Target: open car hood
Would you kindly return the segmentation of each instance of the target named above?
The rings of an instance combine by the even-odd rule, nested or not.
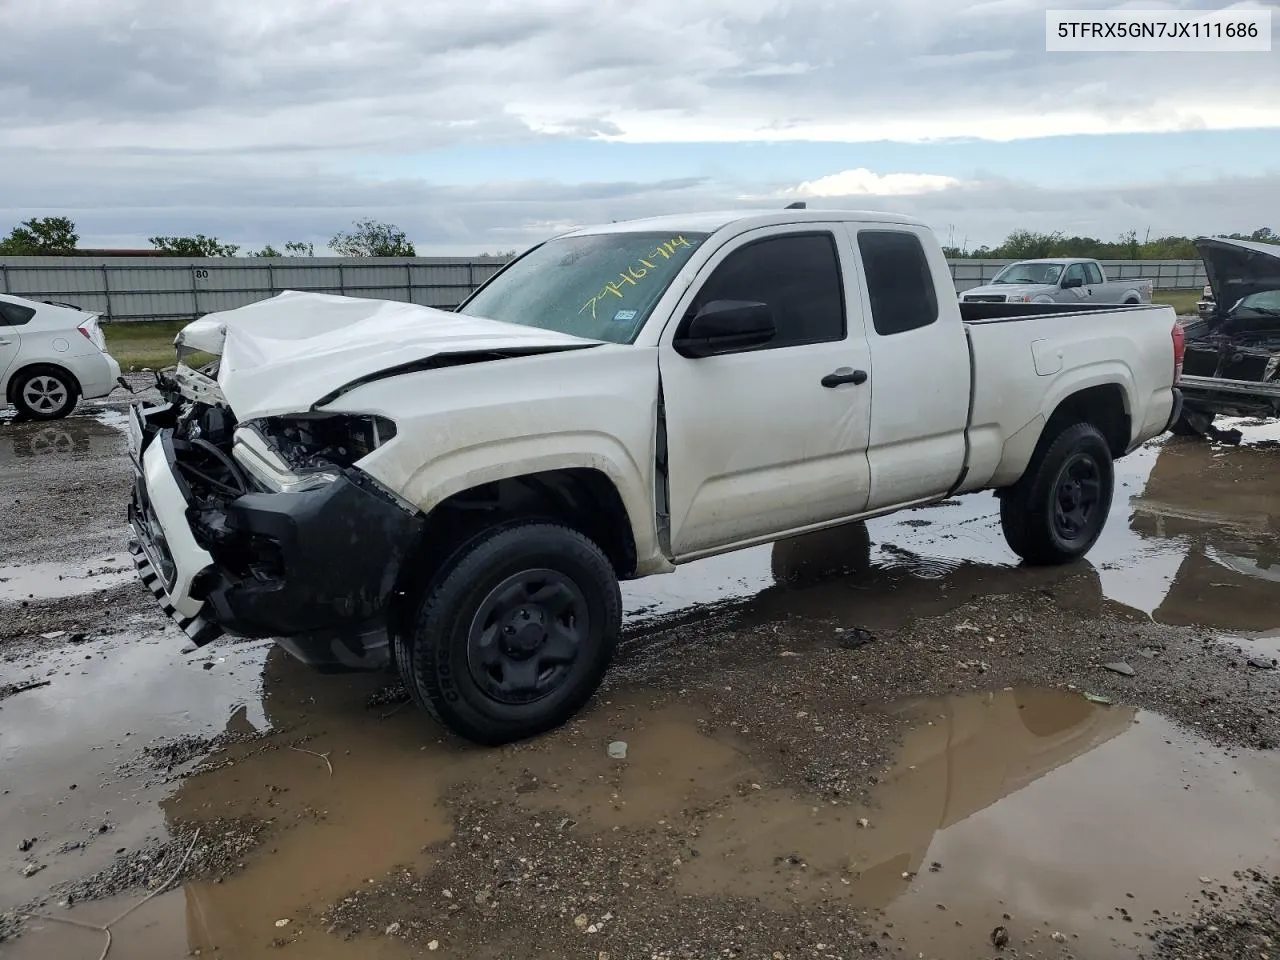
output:
[[[1259,292],[1280,289],[1280,245],[1251,241],[1201,237],[1193,241],[1205,265],[1207,277],[1213,292],[1215,305],[1211,323],[1221,323],[1230,308],[1243,297]]]
[[[409,303],[290,291],[234,310],[208,314],[185,327],[174,340],[181,359],[192,350],[221,355],[217,378],[222,393],[239,420],[305,411],[362,382],[449,362],[468,362],[596,346],[598,342],[552,331],[464,315]]]

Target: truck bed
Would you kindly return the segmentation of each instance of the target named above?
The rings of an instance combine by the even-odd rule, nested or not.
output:
[[[969,344],[972,378],[968,462],[970,470],[961,492],[986,486],[1001,487],[1015,482],[1022,474],[1040,436],[1046,410],[1054,410],[1065,397],[1093,384],[1110,384],[1099,389],[1110,392],[1106,403],[1114,409],[1140,411],[1140,422],[1116,420],[1112,440],[1113,456],[1121,456],[1139,441],[1162,432],[1174,407],[1168,384],[1173,362],[1171,331],[1176,321],[1172,307],[1160,305],[999,304],[976,302],[958,304]]]

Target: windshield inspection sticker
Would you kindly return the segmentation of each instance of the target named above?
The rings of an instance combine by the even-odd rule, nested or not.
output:
[[[614,321],[625,322],[634,320],[638,314],[638,310],[619,310],[614,314],[613,319]]]

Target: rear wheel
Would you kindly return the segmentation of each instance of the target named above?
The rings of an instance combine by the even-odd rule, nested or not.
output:
[[[67,416],[75,408],[79,394],[78,388],[73,378],[63,370],[50,366],[31,367],[19,374],[14,384],[12,394],[14,405],[22,416],[37,420],[54,420]]]
[[[1001,496],[1001,524],[1006,540],[1015,553],[1031,564],[1050,565],[1068,563],[1085,555],[1100,536],[1110,510],[1114,484],[1113,460],[1107,442],[1098,429],[1089,423],[1078,423],[1060,432],[1056,438],[1038,448],[1022,478]]]
[[[480,744],[497,745],[533,736],[559,726],[575,714],[597,690],[612,657],[621,628],[620,590],[612,566],[597,545],[576,531],[556,524],[534,522],[498,529],[475,540],[457,553],[428,589],[408,634],[398,643],[396,661],[413,699],[454,732]]]

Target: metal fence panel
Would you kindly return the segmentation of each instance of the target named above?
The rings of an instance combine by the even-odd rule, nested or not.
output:
[[[214,311],[229,309],[292,290],[397,300],[451,310],[503,267],[504,260],[497,258],[189,258],[0,257],[0,291],[37,299],[59,300],[76,304],[116,322],[192,318]],[[1201,261],[1182,261],[1101,261],[1109,278],[1151,278],[1158,289],[1199,289],[1207,282]],[[956,292],[989,282],[1009,260],[949,260]]]

